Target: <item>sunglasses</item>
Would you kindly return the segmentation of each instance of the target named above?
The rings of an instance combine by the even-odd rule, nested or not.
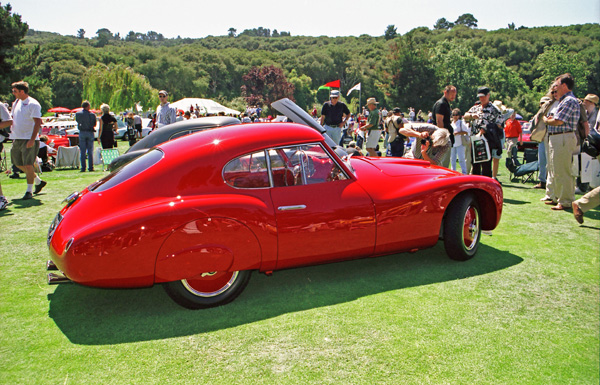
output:
[[[166,95],[159,95],[159,99],[160,98],[166,97]]]
[[[558,92],[556,91],[552,91],[551,94],[555,94]]]

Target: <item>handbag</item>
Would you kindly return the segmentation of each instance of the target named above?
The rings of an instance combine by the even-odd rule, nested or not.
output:
[[[600,154],[600,133],[593,129],[591,129],[590,132],[583,142],[582,145],[582,151],[594,158],[598,157]]]
[[[541,122],[534,126],[535,117],[530,123],[533,128],[530,135],[530,140],[536,142],[541,142],[543,141],[545,136],[546,136],[547,130],[545,123]]]
[[[474,163],[480,163],[489,161],[491,159],[491,155],[488,140],[479,134],[471,137],[472,161]]]
[[[555,102],[550,101],[545,103],[534,117],[530,122],[530,127],[532,127],[530,136],[530,140],[536,142],[542,142],[547,132],[547,127],[543,120],[543,116],[545,116],[550,108]]]

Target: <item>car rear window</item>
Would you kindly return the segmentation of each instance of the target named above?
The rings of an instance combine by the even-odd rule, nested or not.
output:
[[[107,176],[89,187],[89,190],[95,192],[102,192],[123,182],[151,167],[163,158],[164,154],[160,149],[156,148],[150,150],[143,155],[137,158],[131,162],[111,173]]]

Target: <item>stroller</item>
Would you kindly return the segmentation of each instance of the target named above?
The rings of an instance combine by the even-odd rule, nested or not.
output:
[[[522,183],[533,180],[539,170],[539,165],[538,160],[537,149],[530,149],[528,148],[524,149],[523,162],[522,164],[518,159],[517,146],[513,146],[509,155],[506,159],[506,167],[510,173],[510,178],[511,182],[515,178],[521,177]]]

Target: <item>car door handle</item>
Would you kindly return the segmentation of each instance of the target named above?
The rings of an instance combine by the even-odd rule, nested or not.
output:
[[[289,206],[279,206],[278,209],[280,211],[284,211],[301,210],[306,209],[306,205],[293,205]]]

